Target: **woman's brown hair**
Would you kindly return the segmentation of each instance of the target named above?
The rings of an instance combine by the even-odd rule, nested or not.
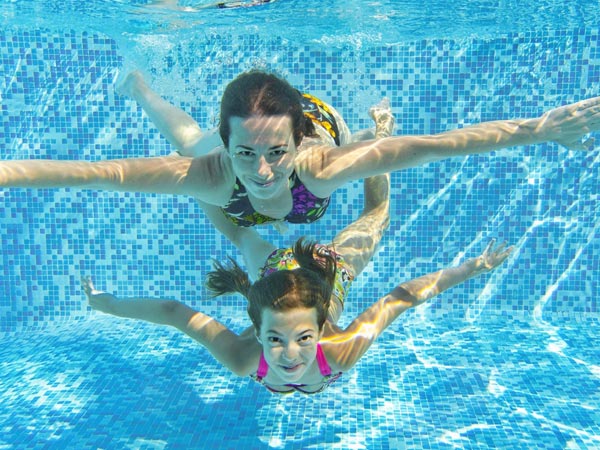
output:
[[[310,136],[315,134],[315,129],[312,121],[304,116],[301,101],[301,94],[285,80],[275,75],[258,70],[253,70],[241,74],[228,84],[222,97],[221,103],[219,133],[226,148],[229,148],[229,138],[231,133],[230,122],[231,117],[247,118],[253,115],[265,116],[288,115],[292,121],[293,136],[295,144],[299,146],[304,136]]]

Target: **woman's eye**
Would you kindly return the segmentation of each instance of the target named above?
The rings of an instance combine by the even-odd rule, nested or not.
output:
[[[286,155],[287,154],[287,150],[285,148],[281,148],[281,149],[272,150],[269,154],[270,159],[275,160],[280,158]]]

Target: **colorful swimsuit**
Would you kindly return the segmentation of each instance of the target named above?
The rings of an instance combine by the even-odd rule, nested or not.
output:
[[[271,392],[281,394],[289,394],[295,392],[299,392],[305,394],[315,394],[323,391],[336,380],[341,377],[342,373],[333,374],[322,349],[320,343],[317,343],[317,350],[316,359],[320,372],[323,377],[322,384],[316,391],[307,391],[302,389],[308,385],[302,384],[286,384],[283,386],[291,389],[287,390],[278,390],[274,389],[265,383],[264,378],[268,374],[269,367],[262,353],[261,354],[258,369],[256,374],[251,375],[251,378],[264,386]]]
[[[291,223],[311,223],[317,220],[324,215],[330,202],[330,197],[324,198],[317,197],[307,190],[297,176],[295,172],[290,175],[289,183],[293,201],[292,211],[282,220]],[[236,178],[233,194],[228,203],[222,209],[227,218],[238,226],[249,227],[271,222],[275,222],[279,220],[262,214],[258,212],[252,207],[245,188],[241,182]]]
[[[283,220],[290,223],[312,223],[324,215],[330,203],[330,197],[320,198],[308,191],[294,171],[290,177],[289,182],[293,203],[291,212]],[[276,222],[280,220],[259,213],[253,208],[245,188],[238,178],[236,178],[233,193],[228,203],[221,208],[227,218],[238,226],[247,227],[272,222]],[[336,144],[340,146],[340,135],[338,126],[333,114],[327,105],[320,100],[308,94],[302,94],[301,101],[305,117],[309,118],[316,124],[324,128],[333,138]]]

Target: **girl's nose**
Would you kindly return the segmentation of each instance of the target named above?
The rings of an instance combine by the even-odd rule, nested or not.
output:
[[[292,362],[296,360],[298,354],[298,350],[296,345],[292,344],[285,346],[283,353],[283,359],[287,361]]]

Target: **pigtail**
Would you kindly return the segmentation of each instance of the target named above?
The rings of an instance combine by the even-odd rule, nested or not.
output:
[[[229,256],[229,264],[225,265],[215,260],[213,262],[214,271],[207,273],[205,285],[208,290],[211,291],[213,297],[219,296],[232,293],[239,293],[248,299],[248,294],[252,284],[247,273]]]
[[[328,252],[324,247],[317,247],[317,242],[306,241],[302,237],[294,244],[293,252],[296,260],[303,269],[309,270],[318,274],[324,279],[325,284],[328,288],[328,292],[324,293],[323,297],[328,302],[332,293],[337,271],[337,265],[335,257]]]

